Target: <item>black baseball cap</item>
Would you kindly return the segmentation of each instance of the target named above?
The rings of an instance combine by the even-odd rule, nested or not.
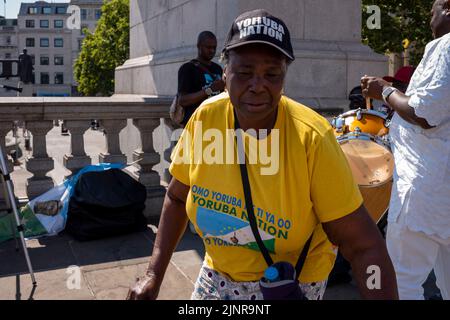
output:
[[[259,9],[251,11],[245,12],[235,19],[229,32],[224,47],[223,52],[245,45],[255,43],[261,43],[269,45],[279,50],[291,61],[295,60],[289,30],[283,21],[263,9]]]

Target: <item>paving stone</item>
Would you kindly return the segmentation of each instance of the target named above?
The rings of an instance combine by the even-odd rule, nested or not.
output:
[[[205,253],[203,242],[199,236],[193,234],[187,229],[180,243],[177,248],[172,257],[172,262],[194,283],[195,283],[202,265]]]
[[[142,262],[147,261],[152,252],[153,242],[148,239],[151,237],[152,232],[149,230],[144,232],[140,232],[122,236],[86,242],[81,242],[74,240],[70,241],[70,246],[73,252],[77,262],[81,266],[85,266],[109,263],[113,265],[121,265],[123,261],[131,259],[141,259]]]
[[[68,284],[76,285],[76,283],[72,282],[70,277],[74,275],[74,273],[67,273],[67,269],[60,269],[35,273],[37,284],[34,294],[32,291],[33,287],[29,274],[25,274],[0,278],[0,300],[28,300],[32,294],[32,300],[92,300],[94,297],[87,285],[80,271],[80,284],[79,288],[69,289]]]
[[[127,295],[128,291],[128,288],[125,288],[119,287],[117,288],[99,291],[96,295],[96,300],[124,300]]]
[[[168,268],[160,290],[158,300],[189,300],[193,291],[194,287],[194,283],[183,274],[171,263]]]
[[[76,260],[72,253],[66,237],[60,236],[50,238],[44,238],[27,241],[28,252],[30,257],[31,263],[35,272],[42,270],[49,270],[65,268],[71,265],[76,265]],[[13,239],[11,240],[0,244],[0,261],[7,261],[7,263],[0,263],[0,276],[13,275],[28,272],[25,257],[19,240],[19,251],[15,251],[16,245]]]
[[[89,286],[95,294],[96,299],[103,300],[124,300],[130,287],[135,283],[136,279],[144,274],[148,264],[140,264],[107,269],[95,270],[84,273]],[[159,300],[178,300],[189,299],[194,287],[192,282],[188,279],[171,263],[169,265],[160,290]]]
[[[95,295],[96,299],[108,299],[121,300],[125,299],[129,288],[135,283],[137,277],[141,276],[144,274],[148,264],[141,264],[102,269],[89,271],[84,273],[85,278]]]
[[[183,251],[175,252],[172,258],[172,261],[176,267],[180,269],[194,284],[196,280],[203,262],[203,255],[199,257],[198,251],[194,250]]]

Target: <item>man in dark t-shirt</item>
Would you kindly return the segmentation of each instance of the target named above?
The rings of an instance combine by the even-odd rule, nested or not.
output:
[[[209,31],[204,31],[199,34],[197,43],[198,53],[197,58],[186,63],[181,66],[178,73],[178,85],[179,103],[185,110],[185,116],[182,124],[185,125],[199,105],[205,100],[210,97],[220,93],[224,90],[225,84],[222,78],[223,71],[221,66],[211,61],[215,55],[217,47],[217,40],[215,35]]]

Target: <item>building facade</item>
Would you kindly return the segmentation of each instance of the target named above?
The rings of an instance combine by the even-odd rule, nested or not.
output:
[[[4,17],[0,16],[0,85],[17,86],[18,82],[17,78],[11,77],[12,78],[7,78],[4,76],[8,73],[7,62],[11,60],[17,60],[18,56],[17,23],[17,19],[5,19]],[[17,93],[14,91],[9,91],[3,88],[0,88],[0,96],[16,96]],[[9,65],[13,74],[17,74],[17,63],[11,63]],[[5,69],[3,69],[4,63],[5,61]]]
[[[22,3],[17,19],[0,19],[0,59],[17,59],[25,48],[32,57],[34,65],[34,84],[24,86],[23,96],[66,96],[77,95],[77,84],[74,77],[74,64],[81,51],[82,43],[85,36],[83,32],[84,28],[94,32],[101,15],[102,0],[73,0],[69,3],[38,1],[31,3]],[[79,25],[71,25],[67,23],[72,14],[69,6],[77,6],[79,14]],[[6,91],[0,88],[0,96],[10,96],[15,94]],[[8,80],[16,86],[19,78]]]
[[[0,59],[10,59],[17,58],[17,19],[6,19],[0,15]]]
[[[33,95],[40,96],[69,96],[71,92],[72,69],[71,56],[71,47],[72,31],[67,28],[66,21],[69,16],[67,12],[68,3],[49,3],[42,1],[32,3],[22,3],[18,17],[18,44],[19,54],[25,48],[33,58],[34,62],[34,84],[32,90]]]

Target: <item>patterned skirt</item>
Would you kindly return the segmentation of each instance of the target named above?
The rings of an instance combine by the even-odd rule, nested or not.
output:
[[[259,282],[237,282],[233,281],[216,271],[203,264],[196,282],[194,290],[191,297],[191,300],[263,300],[263,297],[259,287]],[[326,289],[327,281],[326,279],[325,281],[309,283],[299,283],[300,287],[305,296],[310,300],[322,300]]]

